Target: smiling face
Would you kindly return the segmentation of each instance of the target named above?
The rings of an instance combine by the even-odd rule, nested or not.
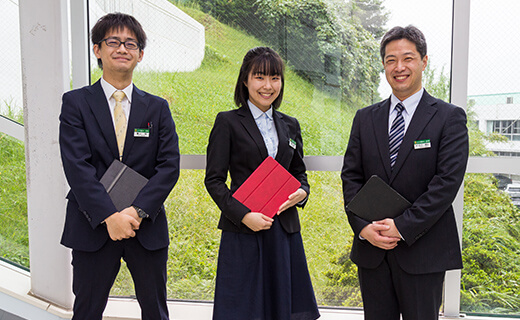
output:
[[[129,50],[122,44],[116,48],[107,46],[105,41],[102,42],[93,46],[93,50],[96,57],[102,61],[103,67],[103,77],[107,80],[114,78],[120,79],[121,78],[129,78],[131,79],[133,71],[137,64],[137,63],[141,61],[143,56],[143,51],[139,49],[135,50]],[[137,41],[135,34],[125,27],[121,29],[113,29],[108,31],[104,39],[111,38],[117,39],[121,41],[133,40]]]
[[[406,39],[400,39],[389,42],[386,46],[383,64],[385,71],[386,78],[392,89],[393,94],[402,101],[409,97],[420,90],[422,86],[422,74],[427,64],[428,56],[426,55],[422,58],[417,50],[416,45],[412,42]]]
[[[256,73],[250,72],[248,78],[247,82],[245,84],[248,90],[249,96],[249,100],[256,106],[264,112],[265,112],[270,108],[272,104],[279,95],[282,87],[282,83],[280,75],[265,75],[261,73]]]

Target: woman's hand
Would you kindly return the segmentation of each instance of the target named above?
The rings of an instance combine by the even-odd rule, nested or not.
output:
[[[243,217],[242,222],[243,223],[252,230],[256,232],[258,231],[271,229],[270,228],[274,220],[263,214],[259,212],[249,212]]]
[[[291,207],[295,205],[303,200],[307,197],[307,192],[300,188],[299,189],[289,196],[287,201],[282,204],[279,208],[277,214],[278,215],[282,212]]]

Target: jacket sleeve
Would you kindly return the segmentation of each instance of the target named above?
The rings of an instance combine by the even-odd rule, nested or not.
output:
[[[223,214],[236,225],[240,226],[243,218],[250,210],[236,199],[232,197],[232,192],[226,183],[228,175],[232,142],[232,138],[231,128],[226,117],[225,113],[219,113],[216,118],[215,122],[210,134],[207,150],[207,157],[205,181],[205,185],[208,192]]]
[[[348,204],[357,193],[363,185],[365,181],[362,159],[360,136],[361,118],[361,112],[358,110],[354,118],[347,148],[344,156],[344,160],[341,175],[344,203],[347,216],[352,229],[356,237],[358,237],[363,228],[371,222],[366,221],[355,215],[346,208]]]
[[[294,127],[295,135],[296,149],[293,155],[288,171],[301,183],[301,187],[307,194],[306,198],[296,205],[303,208],[305,205],[310,194],[310,188],[307,177],[306,171],[306,167],[304,162],[303,141],[301,134],[301,130],[299,122],[294,118]]]
[[[158,149],[157,154],[154,160],[155,164],[154,173],[149,179],[148,183],[144,187],[133,202],[134,205],[144,210],[154,222],[163,204],[178,180],[180,173],[180,156],[178,138],[176,131],[175,124],[172,118],[170,110],[167,101],[163,100],[159,109],[160,114],[159,118],[158,133]]]
[[[466,116],[464,110],[458,107],[453,107],[447,116],[446,121],[441,129],[437,158],[435,164],[436,172],[430,181],[425,192],[418,197],[409,209],[405,210],[403,214],[394,219],[397,228],[408,245],[412,245],[416,241],[430,229],[451,206],[456,196],[464,177],[469,153],[468,138],[466,123]]]
[[[108,217],[117,211],[105,189],[99,181],[96,168],[91,164],[92,152],[90,149],[89,140],[85,127],[86,123],[80,108],[80,99],[78,91],[65,93],[62,99],[62,108],[60,116],[60,123],[59,140],[61,156],[64,170],[67,180],[75,199],[79,205],[79,209],[85,216],[93,229]]]

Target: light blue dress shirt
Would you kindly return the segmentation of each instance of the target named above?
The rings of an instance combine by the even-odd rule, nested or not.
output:
[[[268,155],[276,159],[276,157],[279,141],[276,129],[273,118],[273,109],[272,107],[265,112],[262,111],[251,102],[248,99],[248,105],[262,136],[268,152]]]

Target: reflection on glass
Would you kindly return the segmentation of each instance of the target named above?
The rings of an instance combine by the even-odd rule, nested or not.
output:
[[[498,173],[493,175],[489,174],[468,174],[465,181],[463,249],[464,268],[462,271],[461,312],[472,313],[520,315],[519,281],[520,277],[520,214],[518,210],[520,203],[519,183],[520,175]],[[472,1],[471,6],[468,100],[469,113],[476,124],[473,128],[473,155],[483,155],[503,157],[520,157],[520,81],[518,72],[520,65],[516,56],[520,47],[516,41],[512,41],[510,30],[516,30],[520,25],[517,18],[520,13],[520,5],[517,1],[505,0],[496,1]]]

